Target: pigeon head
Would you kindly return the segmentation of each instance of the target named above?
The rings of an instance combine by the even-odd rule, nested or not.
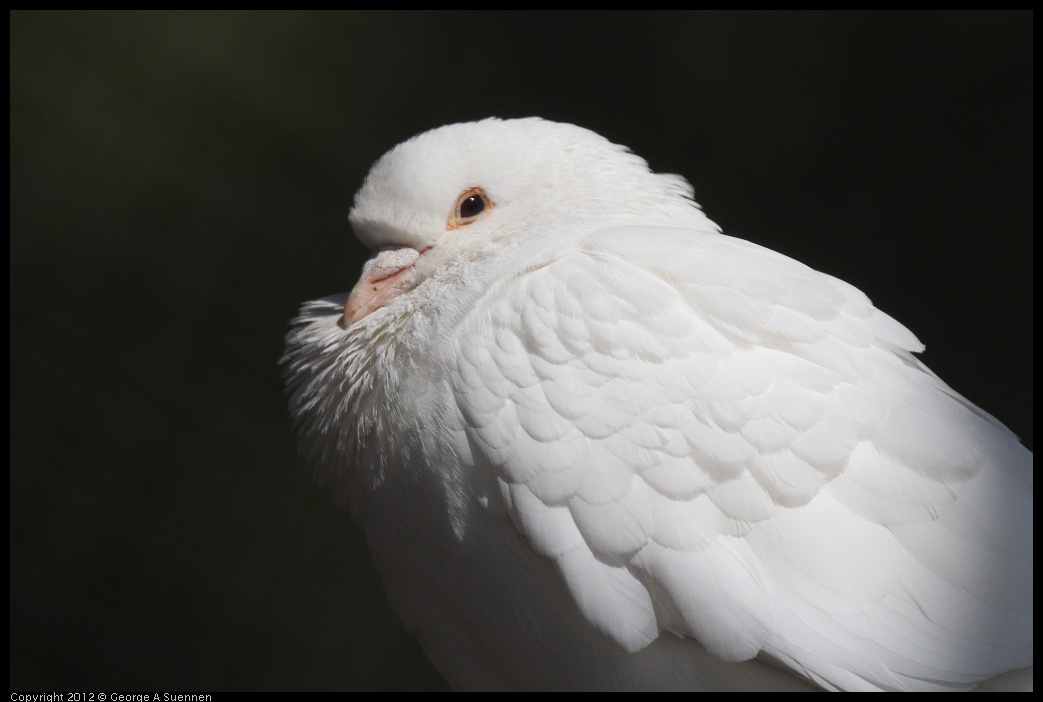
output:
[[[477,122],[453,124],[425,132],[393,148],[376,162],[358,193],[349,218],[357,237],[372,250],[395,244],[422,249],[437,245],[449,231],[483,222],[490,231],[521,230],[533,225],[552,225],[563,220],[616,218],[627,212],[641,218],[656,217],[656,209],[692,208],[690,186],[681,176],[653,174],[641,157],[593,132],[574,125],[533,118],[506,120],[492,118]],[[476,196],[485,201],[485,210],[473,214]],[[500,210],[497,217],[492,217],[494,207]]]
[[[691,199],[691,187],[681,176],[652,173],[643,158],[591,131],[573,125],[532,118],[509,120],[492,119],[449,125],[419,135],[395,147],[376,162],[357,195],[349,219],[358,239],[375,252],[346,306],[342,327],[351,326],[436,274],[452,274],[457,263],[477,260],[492,252],[500,252],[502,242],[538,246],[538,240],[553,242],[581,230],[574,225],[635,222],[687,223],[704,228],[709,222]]]

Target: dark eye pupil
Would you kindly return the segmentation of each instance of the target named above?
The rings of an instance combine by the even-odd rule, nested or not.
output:
[[[480,195],[470,195],[461,202],[460,209],[460,214],[461,218],[471,218],[481,213],[485,208],[485,201]]]

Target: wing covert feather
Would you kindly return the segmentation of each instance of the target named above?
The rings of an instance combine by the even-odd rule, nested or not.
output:
[[[1002,506],[1031,513],[1031,455],[1006,430],[954,393],[911,356],[923,348],[908,330],[879,311],[856,288],[745,241],[701,232],[633,227],[602,232],[489,292],[458,331],[452,388],[477,465],[488,465],[504,487],[514,524],[541,554],[555,561],[579,608],[598,629],[631,652],[667,630],[693,638],[729,662],[766,656],[827,687],[898,688],[964,687],[1016,664],[1031,665],[1031,610],[1018,613],[1031,598],[1031,534],[1012,534],[973,513]],[[1023,615],[1029,626],[1001,631],[960,615],[983,601],[1003,622]],[[989,576],[976,575],[974,564],[988,564]],[[924,651],[919,640],[939,642]]]

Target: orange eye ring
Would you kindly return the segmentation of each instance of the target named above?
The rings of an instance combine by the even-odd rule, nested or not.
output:
[[[496,205],[481,187],[469,187],[459,195],[447,221],[447,229],[451,230],[466,226],[480,218]]]

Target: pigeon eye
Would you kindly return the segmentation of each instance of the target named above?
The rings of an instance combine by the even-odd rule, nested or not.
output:
[[[469,218],[475,216],[485,209],[485,203],[481,196],[475,194],[467,197],[460,203],[460,214],[462,218]]]
[[[472,187],[462,192],[458,198],[447,224],[449,230],[465,226],[473,222],[484,212],[492,208],[494,204],[482,188]]]

